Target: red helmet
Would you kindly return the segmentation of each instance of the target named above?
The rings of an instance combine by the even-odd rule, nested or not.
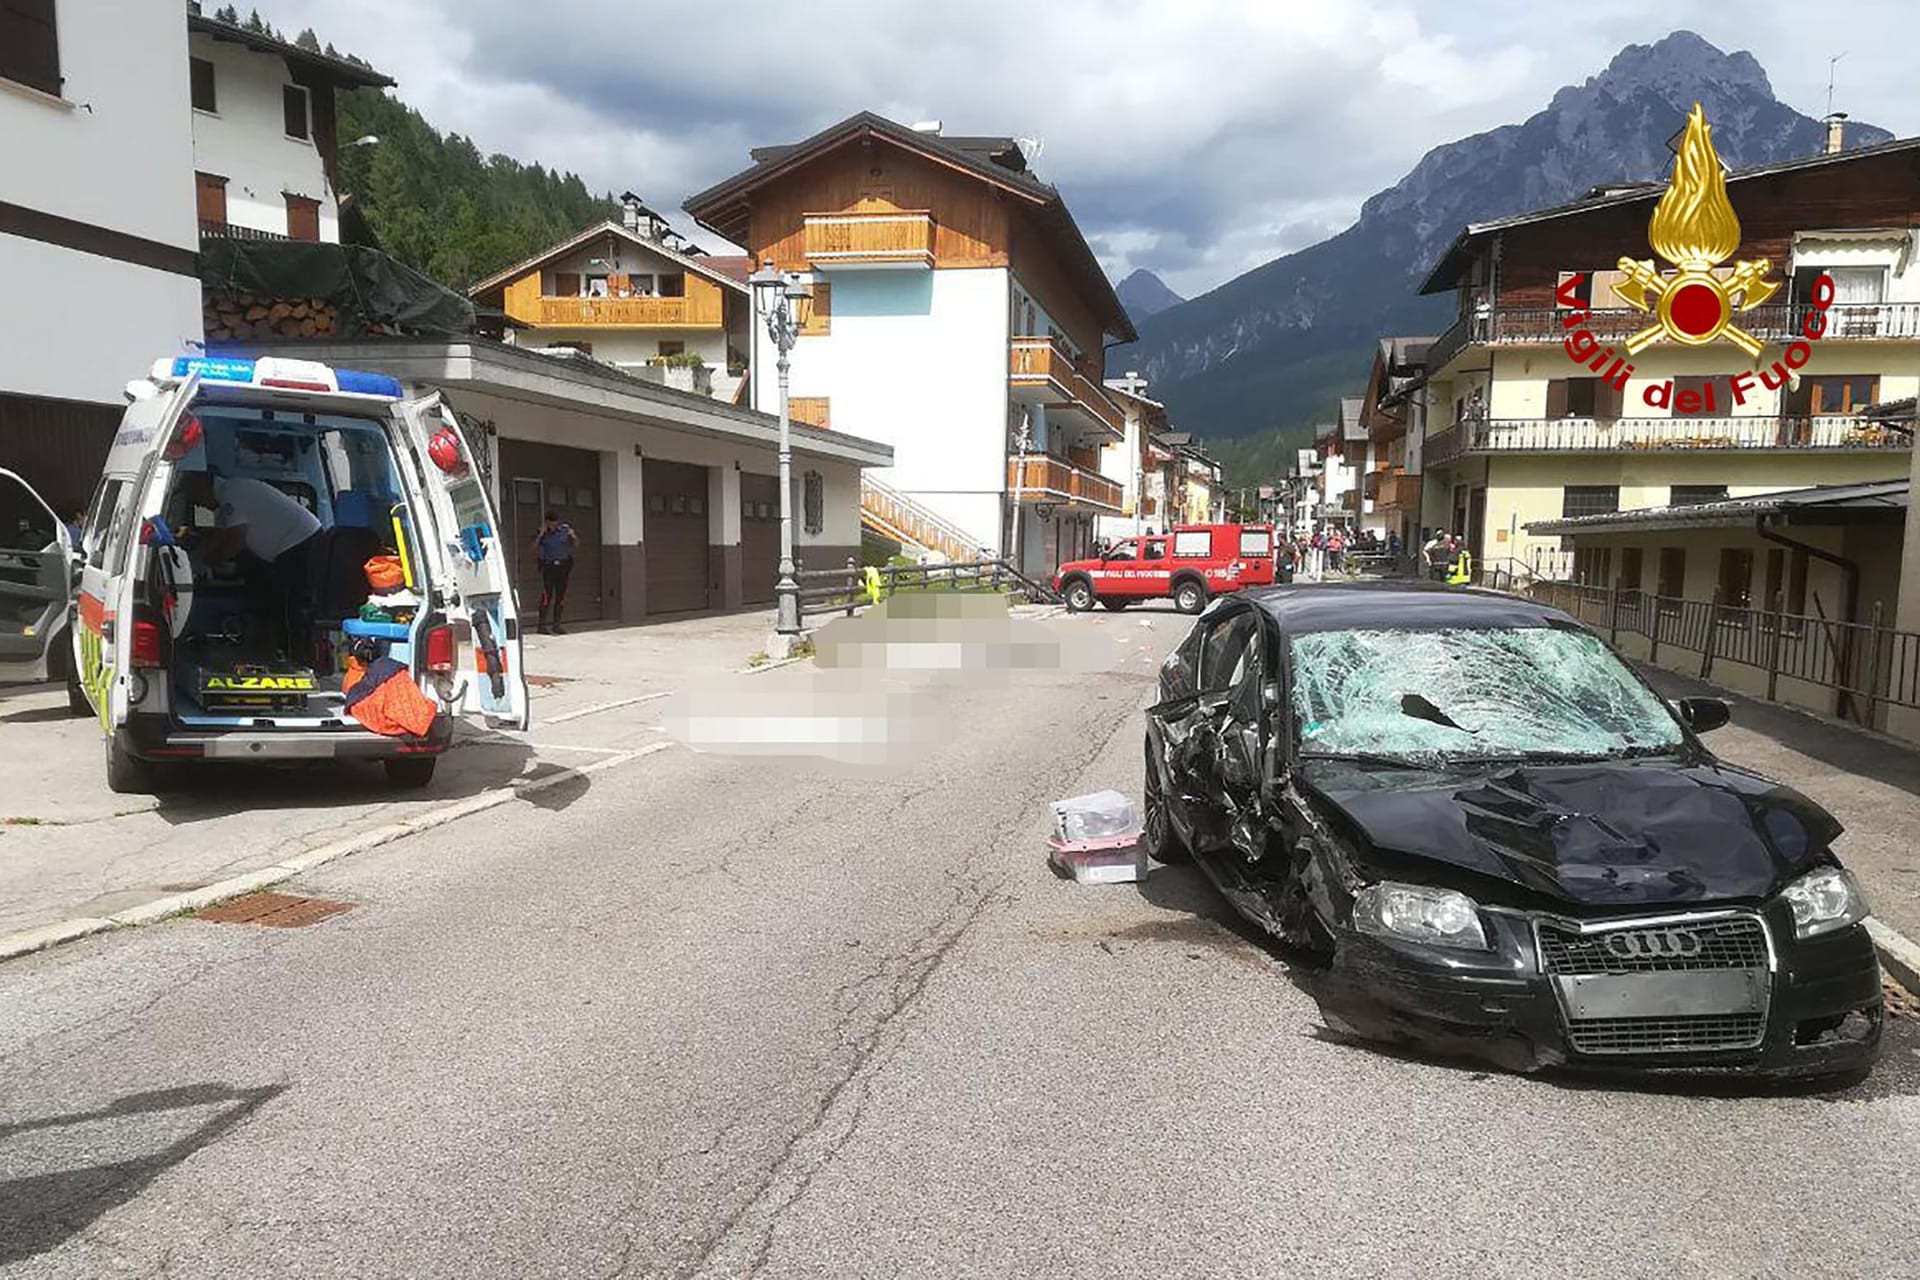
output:
[[[429,439],[428,452],[433,461],[444,472],[452,474],[465,468],[458,439],[450,428],[442,427]]]

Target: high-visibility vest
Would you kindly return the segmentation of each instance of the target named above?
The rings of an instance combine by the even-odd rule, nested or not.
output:
[[[1468,551],[1462,549],[1452,570],[1448,573],[1447,582],[1454,585],[1463,585],[1471,582],[1472,564],[1472,557]]]

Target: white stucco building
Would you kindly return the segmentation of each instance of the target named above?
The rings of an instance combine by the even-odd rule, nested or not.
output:
[[[338,150],[343,140],[337,137],[335,93],[344,88],[390,86],[395,82],[369,67],[298,46],[197,12],[188,12],[188,90],[197,212],[203,232],[340,242]]]
[[[1125,416],[1101,384],[1104,344],[1137,335],[1056,190],[1034,178],[1013,138],[948,136],[935,125],[912,128],[863,112],[797,144],[755,150],[753,167],[686,201],[698,222],[810,287],[790,367],[795,419],[891,444],[895,463],[877,472],[881,500],[934,531],[940,549],[951,555],[1016,554],[1028,572],[1041,573],[1091,550],[1097,516],[1123,513],[1123,487],[1102,473],[1101,448],[1124,440]],[[764,412],[779,408],[774,351],[762,324],[754,323],[753,403]],[[900,523],[873,519],[869,528],[898,528]]]
[[[195,263],[191,143],[187,122],[187,32],[178,6],[91,0],[8,0],[7,38],[0,40],[0,272],[10,304],[0,314],[0,464],[24,473],[64,515],[87,500],[122,403],[121,388],[160,355],[200,337],[200,293]]]

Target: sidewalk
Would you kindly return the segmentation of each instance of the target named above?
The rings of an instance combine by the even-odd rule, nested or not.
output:
[[[1863,886],[1875,917],[1909,939],[1920,942],[1920,748],[1784,706],[1747,698],[1689,676],[1642,663],[1636,665],[1658,692],[1670,697],[1701,695],[1725,698],[1733,708],[1731,724],[1708,735],[1708,745],[1721,757],[1794,787],[1828,809],[1847,828],[1835,850]]]
[[[280,769],[207,765],[182,772],[180,788],[153,797],[114,795],[105,786],[102,739],[94,722],[67,713],[64,690],[49,687],[11,693],[0,705],[0,939],[67,920],[111,918],[232,877],[258,872],[399,826],[433,822],[563,777],[580,784],[542,794],[542,803],[561,808],[592,784],[580,770],[620,765],[665,740],[658,727],[669,693],[739,669],[771,632],[771,613],[701,617],[632,627],[585,626],[564,637],[528,636],[523,650],[531,688],[532,730],[524,735],[461,727],[428,788],[393,792],[377,767],[350,764]]]

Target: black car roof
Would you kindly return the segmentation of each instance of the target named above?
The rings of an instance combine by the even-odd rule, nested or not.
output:
[[[1271,587],[1245,592],[1244,597],[1271,616],[1283,632],[1398,629],[1425,630],[1449,628],[1478,629],[1578,625],[1560,610],[1520,597],[1497,592],[1417,582],[1364,582]]]

